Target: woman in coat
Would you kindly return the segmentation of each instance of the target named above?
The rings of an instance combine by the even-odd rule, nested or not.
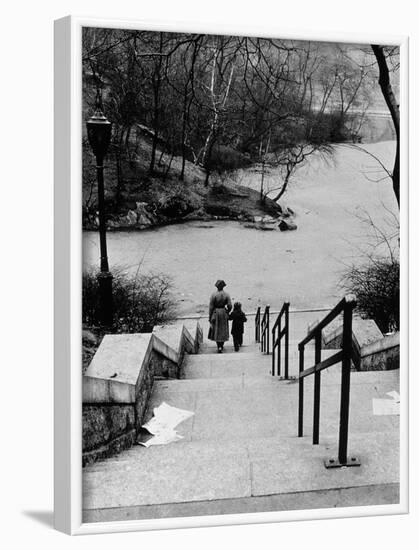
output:
[[[215,284],[217,291],[211,295],[209,307],[209,315],[210,329],[208,337],[217,343],[218,353],[222,353],[225,341],[228,341],[229,337],[229,326],[228,328],[229,313],[232,308],[231,298],[228,293],[223,290],[226,284],[223,280],[218,280]]]

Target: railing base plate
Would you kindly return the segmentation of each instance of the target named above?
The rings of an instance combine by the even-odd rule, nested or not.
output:
[[[334,468],[340,468],[357,466],[361,466],[361,463],[359,459],[355,457],[349,457],[347,461],[348,462],[342,463],[338,460],[340,459],[328,459],[324,461],[325,466],[327,469]]]
[[[288,376],[288,378],[283,377],[285,376],[279,376],[281,377],[277,377],[279,381],[294,381],[296,380],[296,376]]]

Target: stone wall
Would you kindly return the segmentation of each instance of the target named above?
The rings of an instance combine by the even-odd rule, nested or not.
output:
[[[97,404],[95,405],[83,404],[82,432],[83,452],[83,466],[98,459],[107,457],[117,453],[133,445],[136,437],[136,413],[134,404],[128,405],[119,405]]]
[[[360,358],[356,365],[356,370],[366,371],[373,370],[391,370],[399,367],[399,359],[400,355],[399,344],[399,333],[389,336],[383,336],[374,322],[367,320],[354,322],[353,341],[354,348],[358,351]],[[342,327],[333,331],[325,335],[323,342],[323,349],[340,349],[342,346]]]
[[[384,337],[380,340],[369,345],[365,346],[361,350],[361,370],[390,370],[399,368],[400,364],[400,352],[399,333],[394,333],[396,334]]]

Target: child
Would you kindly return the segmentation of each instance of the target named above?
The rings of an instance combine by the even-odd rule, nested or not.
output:
[[[236,352],[238,351],[241,346],[243,342],[244,323],[248,320],[241,308],[241,302],[236,302],[230,315],[228,319],[232,321],[232,326],[231,333],[233,337],[234,348]]]

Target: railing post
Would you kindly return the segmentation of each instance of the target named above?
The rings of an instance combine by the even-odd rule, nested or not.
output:
[[[256,343],[260,343],[260,305],[257,309],[255,319],[255,339]]]
[[[283,319],[280,319],[278,325],[278,336],[277,355],[277,375],[280,376],[281,372],[281,344],[282,339],[280,335],[281,335],[282,325],[281,320]]]
[[[264,329],[263,331],[264,325],[264,317],[261,317],[260,326],[260,349],[262,353],[264,350]]]
[[[261,350],[263,354],[265,350],[265,342],[266,338],[265,333],[265,316],[262,317],[261,326]]]
[[[288,375],[289,375],[288,371],[289,363],[289,306],[290,306],[289,302],[286,303],[285,312],[285,379],[288,380]]]
[[[319,431],[320,409],[320,400],[321,378],[321,371],[314,373],[314,395],[313,418],[313,444],[319,444]],[[316,333],[315,339],[315,364],[321,363],[321,342],[322,334],[321,330]]]
[[[275,373],[275,325],[272,330],[272,343],[273,347],[272,354],[272,374],[274,377]]]
[[[304,378],[299,378],[299,397],[298,420],[298,437],[303,437],[303,428],[304,406]],[[304,370],[304,346],[299,347],[299,373],[301,374]]]
[[[270,321],[269,323],[270,317],[270,306],[267,306],[266,309],[267,313],[266,330],[267,338],[266,353],[269,354],[270,352]]]
[[[334,459],[330,459],[325,461],[326,468],[330,468],[356,466],[360,466],[360,461],[355,457],[348,458],[347,452],[348,444],[349,408],[350,402],[350,382],[351,370],[352,348],[352,320],[353,310],[356,304],[355,298],[351,296],[346,298],[346,302],[344,306],[343,315],[342,358],[341,387],[340,420],[339,433],[339,443],[338,460]]]
[[[350,384],[352,345],[352,304],[345,304],[343,320],[343,337],[342,341],[343,355],[342,363],[341,386],[340,422],[339,437],[339,453],[338,457],[341,464],[347,464],[347,458],[348,429],[349,417],[350,389]]]
[[[255,333],[255,340],[256,344],[258,342],[257,333],[257,325],[258,319],[257,312],[256,310],[255,319],[255,329],[254,327]]]

